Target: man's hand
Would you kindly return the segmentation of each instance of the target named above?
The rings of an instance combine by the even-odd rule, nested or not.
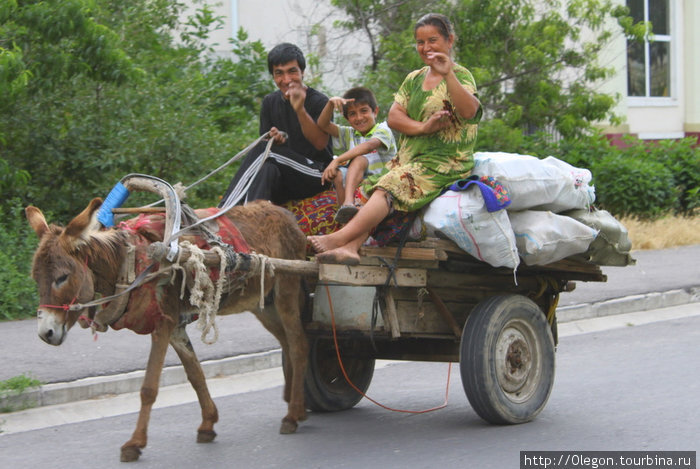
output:
[[[275,145],[282,145],[286,143],[286,139],[285,134],[279,131],[276,127],[272,127],[269,132],[269,136],[273,139]]]
[[[301,84],[296,82],[292,82],[289,86],[286,94],[291,106],[296,112],[300,112],[303,108],[306,96],[306,90],[305,86]]]

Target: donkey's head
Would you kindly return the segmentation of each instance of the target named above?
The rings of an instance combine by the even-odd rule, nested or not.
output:
[[[40,242],[33,259],[32,276],[37,283],[40,300],[38,311],[38,333],[42,340],[52,345],[60,345],[65,338],[68,330],[74,325],[78,318],[84,311],[71,309],[69,305],[83,303],[94,299],[94,277],[88,266],[88,245],[92,235],[99,230],[99,224],[96,219],[97,211],[103,202],[100,198],[94,198],[87,208],[71,221],[65,228],[54,225],[48,225],[43,214],[37,207],[29,206],[25,211],[29,223],[39,237]]]

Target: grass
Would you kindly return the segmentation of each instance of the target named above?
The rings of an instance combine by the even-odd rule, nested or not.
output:
[[[668,216],[652,221],[642,220],[635,218],[621,218],[620,222],[627,228],[632,246],[632,250],[653,250],[688,245],[700,244],[700,214],[693,217]]]
[[[29,403],[17,404],[17,402],[11,405],[12,401],[7,401],[7,396],[20,396],[28,389],[37,387],[43,384],[38,380],[22,374],[0,382],[0,400],[3,404],[0,407],[0,413],[6,413],[21,410],[32,407],[35,404]],[[0,434],[2,431],[0,428]]]
[[[29,388],[40,386],[42,384],[40,381],[22,374],[23,375],[16,376],[0,382],[0,395],[13,394],[20,394]]]

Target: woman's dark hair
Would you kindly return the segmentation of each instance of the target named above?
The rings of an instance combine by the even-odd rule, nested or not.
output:
[[[358,105],[359,104],[366,104],[370,107],[373,112],[377,110],[377,104],[376,99],[372,91],[365,87],[356,87],[350,89],[344,93],[343,98],[346,99],[352,99],[354,100],[352,104]],[[348,105],[347,104],[343,106],[343,115],[347,118]]]
[[[302,72],[304,71],[306,65],[304,56],[301,50],[296,45],[289,43],[282,43],[277,45],[269,51],[267,59],[268,61],[268,70],[272,75],[274,66],[282,65],[292,61],[296,60]]]
[[[434,13],[428,13],[420,18],[416,23],[414,27],[414,35],[419,28],[424,26],[431,25],[437,28],[442,36],[447,40],[449,40],[449,36],[453,35],[456,43],[456,36],[451,22],[445,15]]]

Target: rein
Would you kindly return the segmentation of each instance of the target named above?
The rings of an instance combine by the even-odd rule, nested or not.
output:
[[[42,304],[39,305],[39,308],[43,308],[62,309],[67,312],[72,310],[74,309],[73,307],[77,298],[77,294],[71,301],[69,304],[60,305]]]

